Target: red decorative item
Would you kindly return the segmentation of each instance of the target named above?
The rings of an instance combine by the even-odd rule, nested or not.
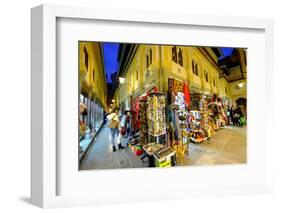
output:
[[[121,134],[123,137],[126,133],[126,129],[127,128],[123,127],[121,129]]]
[[[190,95],[187,83],[184,83],[183,90],[183,91],[185,98],[185,102],[189,107],[190,105]]]
[[[136,150],[135,153],[137,156],[142,155],[143,151],[141,150]]]

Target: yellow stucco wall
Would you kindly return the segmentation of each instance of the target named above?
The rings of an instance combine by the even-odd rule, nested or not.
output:
[[[233,86],[223,77],[220,78],[219,69],[214,63],[218,60],[215,55],[211,52],[209,47],[208,53],[214,58],[212,62],[206,57],[198,47],[177,46],[177,48],[181,48],[183,55],[183,66],[181,66],[172,60],[172,46],[146,45],[139,45],[137,52],[130,66],[127,70],[125,77],[125,84],[119,86],[115,93],[115,98],[118,104],[123,101],[129,96],[138,93],[138,91],[143,91],[145,86],[153,81],[160,91],[165,92],[168,90],[168,78],[171,77],[188,83],[189,87],[195,87],[211,95],[214,94],[231,99],[237,94],[232,95],[232,91],[237,92]],[[146,54],[148,54],[151,47],[152,51],[152,64],[146,69]],[[192,60],[197,63],[199,72],[198,76],[195,75],[192,70]],[[208,72],[208,83],[205,79],[204,72]],[[161,49],[161,62],[160,59],[160,47]],[[238,91],[242,93],[246,91]],[[149,75],[147,71],[147,70],[149,70]]]
[[[79,68],[80,86],[83,91],[87,93],[88,97],[94,98],[98,98],[103,106],[105,109],[106,107],[107,90],[106,83],[105,72],[103,67],[103,63],[101,54],[99,44],[95,42],[79,42]],[[85,65],[85,60],[84,47],[85,47],[88,53],[88,70]]]
[[[246,80],[242,80],[240,81],[236,81],[229,84],[229,86],[231,90],[231,98],[234,102],[235,101],[240,98],[247,98],[247,84]],[[241,88],[237,85],[240,83],[244,84],[243,85]]]

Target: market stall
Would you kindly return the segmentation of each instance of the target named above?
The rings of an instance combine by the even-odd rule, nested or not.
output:
[[[190,105],[190,97],[187,83],[173,78],[168,78],[168,104],[169,104],[167,112],[168,114],[168,125],[169,129],[168,134],[168,141],[167,146],[172,148],[176,153],[176,164],[179,165],[183,163],[185,154],[188,154],[188,146],[190,133],[190,129],[188,124],[188,120],[189,116],[188,109]]]

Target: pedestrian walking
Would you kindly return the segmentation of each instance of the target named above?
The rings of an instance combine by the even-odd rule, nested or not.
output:
[[[117,108],[115,108],[112,113],[111,113],[107,116],[108,122],[108,127],[110,128],[111,134],[111,139],[113,151],[114,153],[116,150],[116,144],[118,144],[118,149],[122,149],[125,147],[122,147],[120,138],[119,140],[118,138],[121,136],[119,136],[120,132],[120,124],[118,112],[120,110]]]

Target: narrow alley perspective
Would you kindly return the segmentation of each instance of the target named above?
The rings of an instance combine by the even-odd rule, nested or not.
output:
[[[247,49],[240,48],[175,46],[161,45],[129,44],[98,42],[79,42],[79,74],[80,78],[79,127],[79,170],[163,167],[188,166],[202,165],[243,164],[247,163]]]

